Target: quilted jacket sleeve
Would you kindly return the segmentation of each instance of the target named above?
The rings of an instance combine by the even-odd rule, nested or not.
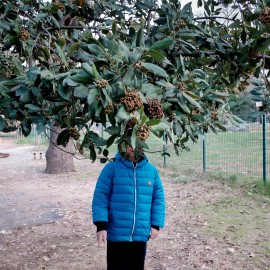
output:
[[[158,171],[156,169],[156,175],[154,187],[152,200],[151,215],[151,225],[154,225],[160,227],[164,227],[165,217],[165,203],[164,192],[162,184]]]
[[[98,179],[95,189],[92,204],[92,212],[93,216],[92,216],[94,224],[96,222],[104,221],[102,222],[108,222],[108,208],[111,194],[113,178],[113,163],[108,163],[101,172]]]

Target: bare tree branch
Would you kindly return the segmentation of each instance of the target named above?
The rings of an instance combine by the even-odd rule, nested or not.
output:
[[[207,16],[203,17],[198,17],[193,19],[194,21],[201,20],[210,20],[219,19],[223,19],[227,20],[236,21],[236,19],[228,18],[230,17],[216,16],[210,16],[206,17]]]

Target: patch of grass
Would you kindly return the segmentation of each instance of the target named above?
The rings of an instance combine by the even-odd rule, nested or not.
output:
[[[31,145],[35,145],[35,140],[33,135],[28,135],[30,136],[24,137],[24,136],[16,140],[14,140],[16,144],[22,144]],[[43,136],[41,136],[41,143],[39,144],[44,145],[48,145],[48,140]]]
[[[179,175],[177,176],[176,176],[172,178],[173,180],[173,182],[180,183],[181,183],[185,184],[190,182],[194,180],[189,177],[184,175]]]
[[[256,182],[252,185],[251,186],[249,192],[250,190],[250,192],[263,195],[268,196],[270,197],[270,181],[268,181],[265,183],[264,184],[263,180],[261,180]]]
[[[202,199],[194,205],[193,210],[195,214],[203,213],[204,219],[208,225],[203,227],[198,227],[198,230],[202,233],[208,236],[220,239],[226,239],[227,242],[238,243],[249,243],[249,245],[257,248],[254,251],[262,254],[262,256],[270,253],[270,239],[268,238],[269,232],[268,225],[270,220],[268,215],[266,214],[270,209],[263,207],[262,201],[252,198],[252,200],[248,197],[244,195],[235,196],[227,193],[223,195],[220,199],[217,198],[210,203],[205,201]],[[260,241],[260,245],[256,244]]]
[[[208,177],[212,180],[216,180],[222,183],[223,184],[227,184],[236,188],[240,188],[249,192],[253,194],[257,194],[270,197],[270,182],[269,180],[264,183],[263,179],[260,179],[254,180],[250,178],[246,178],[241,175],[224,175],[224,174],[220,172],[215,174],[211,173],[207,173]]]

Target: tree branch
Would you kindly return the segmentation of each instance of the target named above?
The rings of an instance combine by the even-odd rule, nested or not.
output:
[[[219,19],[223,19],[227,20],[236,21],[236,19],[228,18],[229,17],[217,16],[210,16],[206,17],[198,17],[193,19],[194,21],[201,20],[208,20]]]
[[[76,155],[77,154],[66,151],[58,146],[58,145],[53,142],[45,131],[44,132],[45,135],[53,145],[60,150],[66,153],[71,155],[75,158],[79,160],[87,159],[89,158],[80,158],[76,157]],[[52,130],[48,128],[49,130],[54,132],[56,132]],[[77,147],[76,149],[78,150]]]
[[[149,34],[150,30],[150,26],[151,14],[152,10],[149,10],[147,18],[147,36]]]

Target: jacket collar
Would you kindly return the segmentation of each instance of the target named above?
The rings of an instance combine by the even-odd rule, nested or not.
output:
[[[124,163],[127,167],[132,168],[134,168],[134,166],[133,162],[129,160],[125,160],[119,152],[118,151],[115,157],[115,159],[120,161]],[[138,168],[144,166],[148,161],[147,157],[143,154],[143,158],[141,159],[140,160],[140,161],[136,163],[137,165],[136,167]]]

